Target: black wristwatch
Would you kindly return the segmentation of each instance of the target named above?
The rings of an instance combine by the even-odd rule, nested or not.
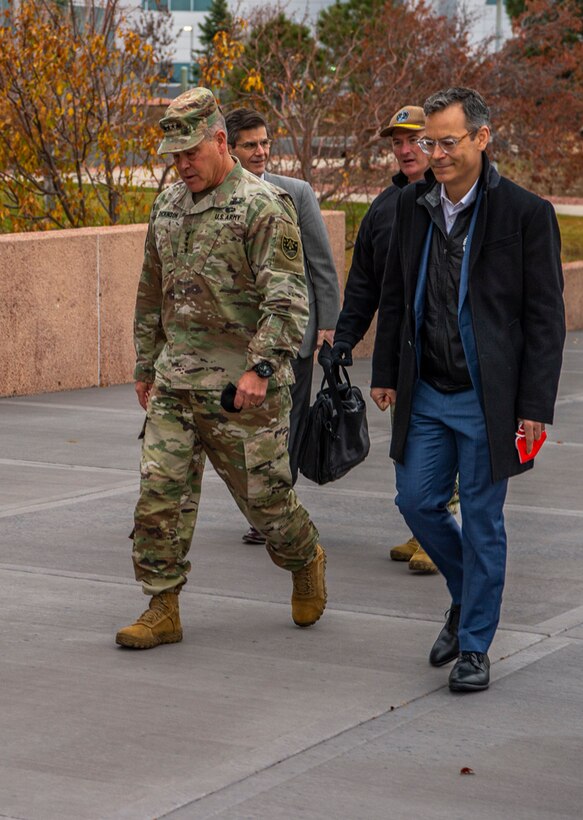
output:
[[[254,365],[252,369],[256,372],[258,376],[265,379],[269,378],[274,374],[274,370],[271,364],[267,360],[263,360],[258,363]]]

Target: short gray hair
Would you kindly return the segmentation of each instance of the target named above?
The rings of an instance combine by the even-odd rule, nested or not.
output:
[[[219,113],[216,122],[212,125],[205,129],[205,133],[202,141],[207,141],[212,140],[219,131],[223,131],[227,133],[225,118],[221,113]]]
[[[473,89],[465,87],[451,87],[432,94],[425,102],[423,108],[426,116],[439,112],[454,104],[460,104],[464,112],[468,129],[472,131],[484,126],[490,127],[490,110],[483,97]]]

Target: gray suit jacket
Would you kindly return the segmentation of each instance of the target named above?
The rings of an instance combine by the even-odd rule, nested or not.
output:
[[[335,329],[340,309],[340,295],[337,275],[326,229],[315,193],[308,182],[294,178],[266,173],[263,178],[271,184],[283,189],[291,196],[297,211],[304,253],[307,285],[310,305],[309,323],[298,355],[302,358],[308,358],[316,349],[317,329]]]

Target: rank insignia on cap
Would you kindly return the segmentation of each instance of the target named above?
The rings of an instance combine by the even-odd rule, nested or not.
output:
[[[396,122],[400,122],[398,123],[405,122],[409,117],[409,111],[405,110],[399,113],[396,118]]]
[[[176,120],[169,120],[163,119],[160,123],[161,127],[165,134],[175,134],[179,133],[185,135],[190,134],[193,129],[188,125]]]
[[[282,249],[284,254],[288,259],[292,260],[296,258],[298,253],[299,248],[299,244],[298,240],[284,235],[282,238]]]

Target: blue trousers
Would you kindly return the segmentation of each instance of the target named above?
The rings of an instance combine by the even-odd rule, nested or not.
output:
[[[506,565],[506,538],[503,509],[507,488],[507,479],[492,483],[489,448],[483,412],[475,390],[445,394],[418,380],[415,390],[403,465],[396,464],[397,505],[412,532],[443,574],[454,604],[461,606],[459,634],[460,651],[486,652],[494,636],[499,619]],[[460,506],[462,522],[461,528],[447,508],[458,471]]]

